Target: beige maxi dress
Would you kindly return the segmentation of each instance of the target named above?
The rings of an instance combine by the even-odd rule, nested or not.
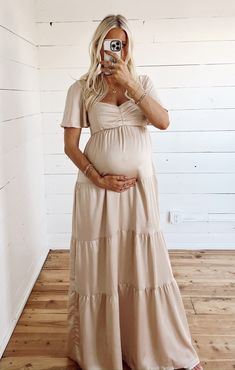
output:
[[[121,193],[107,190],[98,187],[79,170],[74,189],[72,220],[72,230],[70,246],[70,273],[68,303],[68,323],[67,356],[77,362],[83,370],[122,370],[124,360],[132,370],[171,370],[183,367],[191,369],[200,361],[193,346],[185,311],[179,288],[173,275],[166,244],[160,225],[158,191],[158,184],[153,162],[151,140],[147,124],[150,124],[138,106],[131,99],[118,106],[108,103],[98,102],[86,113],[81,90],[81,83],[78,79],[68,89],[61,127],[89,127],[91,134],[83,152],[100,173],[135,175],[139,178],[136,185]],[[148,75],[140,75],[139,79],[147,93],[161,103],[152,81]]]

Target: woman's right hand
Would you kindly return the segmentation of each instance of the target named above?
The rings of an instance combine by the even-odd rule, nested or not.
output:
[[[98,183],[97,185],[102,188],[109,190],[118,192],[122,192],[129,189],[130,187],[135,186],[135,185],[137,181],[137,177],[133,176],[120,175],[106,174],[104,175],[99,177]]]

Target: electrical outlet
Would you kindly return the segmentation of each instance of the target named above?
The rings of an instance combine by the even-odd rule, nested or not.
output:
[[[181,211],[179,210],[173,210],[171,211],[170,212],[170,223],[174,224],[178,224],[183,222],[183,215]]]

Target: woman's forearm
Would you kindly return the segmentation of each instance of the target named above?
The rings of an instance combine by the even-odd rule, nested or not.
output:
[[[166,129],[169,125],[169,119],[168,110],[167,110],[160,105],[157,101],[147,94],[143,98],[138,105],[148,120],[156,127],[160,129]],[[145,90],[143,88],[141,84],[133,80],[127,82],[126,87],[128,93],[136,102],[141,97]]]
[[[84,173],[85,169],[86,169],[87,165],[91,163],[80,149],[73,146],[66,149],[65,153],[80,170]],[[87,175],[87,176],[94,184],[98,185],[102,176],[99,173],[94,167]]]

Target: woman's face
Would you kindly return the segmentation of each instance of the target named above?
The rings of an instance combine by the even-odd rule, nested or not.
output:
[[[124,30],[120,28],[113,28],[107,33],[104,39],[120,39],[122,42],[121,56],[122,60],[125,60],[127,54],[128,48],[128,39],[126,34]],[[104,60],[104,53],[103,44],[102,47],[100,51],[101,59],[102,60]]]

